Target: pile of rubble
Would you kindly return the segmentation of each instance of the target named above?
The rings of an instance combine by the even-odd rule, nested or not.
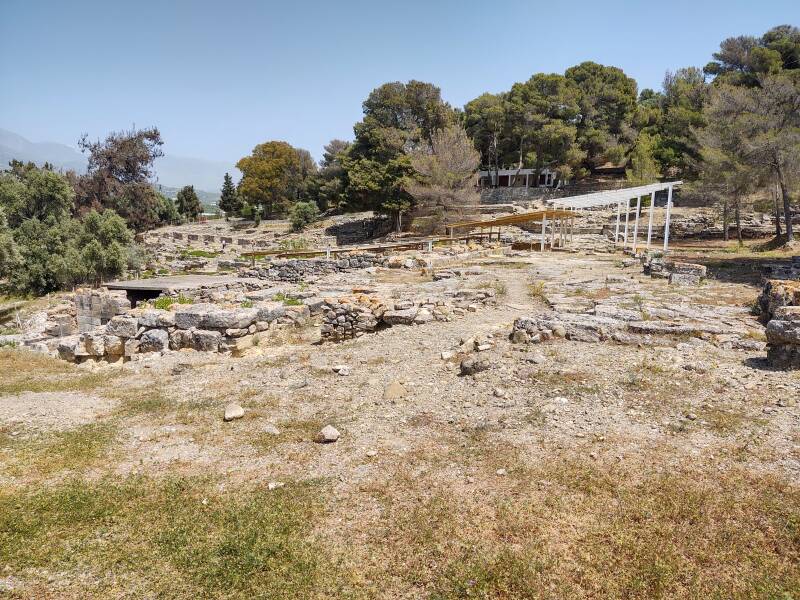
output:
[[[335,298],[326,298],[323,315],[324,321],[321,328],[322,338],[333,341],[339,341],[350,338],[359,337],[365,333],[374,331],[380,326],[423,324],[433,321],[450,321],[454,317],[477,311],[480,307],[496,304],[496,293],[492,288],[483,290],[461,290],[436,297],[427,297],[419,299],[403,299],[388,301],[377,296],[364,293]]]
[[[62,359],[77,362],[90,358],[114,361],[133,357],[139,354],[169,350],[191,349],[209,352],[229,352],[235,355],[258,344],[261,339],[258,334],[278,326],[293,326],[306,324],[311,314],[307,306],[287,306],[279,302],[264,302],[249,308],[223,308],[213,304],[173,305],[169,310],[147,309],[136,309],[110,319],[108,323],[86,332],[61,338],[56,349]]]
[[[671,285],[688,286],[697,286],[707,277],[707,268],[703,265],[669,260],[665,261],[663,255],[644,253],[642,257],[644,273],[656,279],[667,279]]]

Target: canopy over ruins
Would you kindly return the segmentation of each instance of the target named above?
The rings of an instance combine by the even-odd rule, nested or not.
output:
[[[566,245],[572,238],[575,217],[578,210],[584,209],[601,208],[616,205],[617,215],[614,238],[616,244],[622,239],[623,247],[627,249],[631,202],[635,197],[636,203],[632,248],[635,253],[638,240],[638,229],[642,206],[642,198],[649,195],[647,246],[649,250],[652,240],[653,218],[655,206],[655,193],[662,191],[667,191],[666,212],[663,249],[666,253],[668,247],[670,214],[672,206],[672,194],[674,186],[681,185],[683,181],[673,181],[592,193],[557,199],[553,201],[553,208],[533,211],[486,220],[457,222],[448,226],[448,232],[452,236],[455,229],[489,229],[491,239],[491,232],[494,227],[498,228],[498,239],[501,226],[519,224],[534,221],[541,221],[541,242],[540,247],[543,251],[549,243],[551,248]],[[626,205],[624,231],[620,232],[622,204]],[[548,223],[550,228],[548,235]]]

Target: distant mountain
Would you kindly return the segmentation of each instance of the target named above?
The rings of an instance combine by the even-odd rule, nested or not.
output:
[[[206,200],[200,192],[204,191],[211,198],[218,198],[225,171],[231,173],[235,178],[237,173],[233,165],[220,161],[166,155],[156,160],[155,167],[157,182],[166,188],[179,188],[185,185],[194,185],[204,203]],[[12,159],[33,162],[40,165],[47,161],[59,169],[73,170],[79,173],[85,172],[87,161],[85,156],[76,149],[63,144],[48,142],[31,142],[19,134],[0,128],[0,169],[5,167]]]

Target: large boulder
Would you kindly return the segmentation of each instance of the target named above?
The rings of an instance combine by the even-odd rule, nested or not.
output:
[[[275,321],[286,314],[286,306],[281,302],[267,302],[260,305],[257,310],[257,320],[264,322],[271,322]]]
[[[765,282],[762,292],[758,299],[758,308],[761,318],[761,322],[766,323],[772,319],[777,309],[783,306],[796,306],[800,305],[800,281],[784,280],[776,280],[772,279]]]
[[[105,334],[101,331],[97,332],[88,332],[83,334],[83,342],[88,355],[96,357],[101,357],[106,354],[105,339]]]
[[[69,336],[60,339],[57,348],[58,354],[63,360],[74,361],[83,356],[89,356],[85,348],[83,338],[79,333],[75,335]]]
[[[413,323],[418,311],[416,307],[403,310],[395,310],[387,311],[384,313],[382,318],[385,323],[389,325],[396,325],[400,324],[405,325],[409,325]]]
[[[190,330],[177,329],[170,334],[169,339],[169,346],[171,350],[180,350],[186,348],[193,348],[194,332]]]
[[[105,351],[107,355],[115,356],[120,356],[124,354],[124,339],[118,336],[105,334],[104,339]]]

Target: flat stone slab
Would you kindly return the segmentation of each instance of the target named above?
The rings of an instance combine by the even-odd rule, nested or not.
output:
[[[222,284],[239,283],[247,280],[234,275],[225,275],[221,276],[211,275],[178,275],[135,280],[110,282],[103,285],[111,290],[134,290],[166,292],[201,288],[205,286],[216,286]]]

